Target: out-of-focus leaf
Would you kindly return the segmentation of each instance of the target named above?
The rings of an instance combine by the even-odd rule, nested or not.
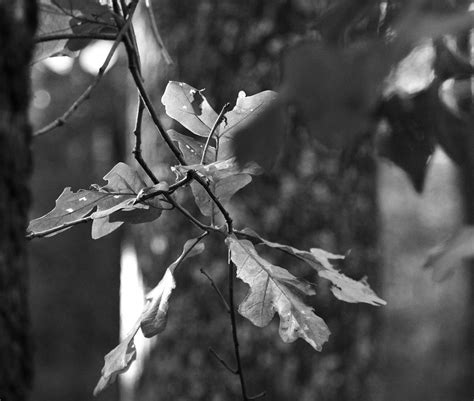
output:
[[[464,31],[474,26],[474,12],[455,12],[451,14],[442,13],[438,14],[425,12],[420,9],[420,4],[408,5],[409,8],[396,24],[394,29],[397,34],[396,46],[401,53],[408,51],[416,44],[425,39],[431,38],[436,39],[447,34],[456,34]]]
[[[373,113],[382,92],[383,84],[389,73],[420,41],[469,29],[473,24],[473,13],[459,13],[448,15],[438,15],[421,12],[418,5],[408,9],[395,25],[395,39],[388,44],[378,40],[357,43],[348,48],[342,49],[310,41],[302,43],[287,51],[283,60],[283,79],[281,84],[279,101],[285,106],[292,105],[303,118],[314,138],[327,147],[339,149],[352,144],[362,134],[373,127]],[[278,107],[270,113],[262,113],[250,127],[246,127],[246,139],[236,146],[238,158],[253,144],[252,152],[257,155],[267,155],[275,151],[267,146],[271,143],[273,126],[270,122],[277,117]],[[252,135],[262,138],[251,143]]]
[[[463,79],[471,77],[474,73],[474,67],[466,56],[461,53],[456,43],[455,39],[451,37],[447,37],[437,41],[435,45],[436,47],[436,57],[434,67],[437,76],[443,81],[451,78],[458,79]]]
[[[365,17],[370,14],[371,10],[375,8],[380,8],[379,2],[375,0],[360,0],[356,2],[351,0],[330,1],[329,7],[318,19],[316,23],[316,28],[326,42],[337,44],[343,41],[347,36],[347,34],[353,27],[356,24]]]
[[[189,165],[195,165],[200,164],[204,148],[205,142],[189,136],[181,134],[173,129],[166,131],[172,140],[178,142],[179,149],[185,160]],[[213,163],[216,159],[216,152],[215,147],[209,146],[206,152],[206,156],[204,162],[206,164]]]
[[[38,37],[47,35],[60,34],[74,34],[113,33],[117,31],[112,11],[107,5],[102,5],[99,0],[41,0],[39,4],[39,26],[37,32]],[[58,40],[38,43],[35,50],[34,63],[50,56],[62,55],[73,56],[76,51],[80,50],[88,44],[91,40],[79,39],[62,39]]]
[[[220,123],[217,135],[219,138],[219,160],[226,159],[234,156],[233,148],[230,145],[237,130],[246,125],[249,124],[263,112],[268,107],[276,100],[277,96],[276,92],[268,90],[249,96],[248,97],[244,91],[240,91],[237,98],[235,106],[233,109],[225,114],[225,119]]]
[[[405,172],[418,192],[422,191],[429,161],[435,149],[435,133],[436,117],[432,116],[433,94],[431,90],[421,92],[410,98],[403,98],[395,94],[384,101],[381,108],[381,114],[387,121],[389,130],[385,137],[379,141],[379,154],[393,162]]]
[[[434,79],[435,75],[433,65],[436,54],[434,46],[431,40],[427,40],[414,48],[397,66],[392,72],[387,79],[384,94],[387,97],[394,94],[403,97],[413,95],[423,90],[427,89]]]
[[[204,243],[196,244],[199,239],[195,238],[187,241],[184,246],[181,254],[176,261],[171,264],[167,269],[163,277],[157,285],[147,294],[146,298],[148,302],[143,313],[141,321],[141,329],[145,337],[150,338],[160,333],[166,328],[170,296],[176,285],[174,277],[174,273],[176,269],[185,258],[194,256],[200,254],[204,249]]]
[[[328,339],[330,332],[324,321],[314,313],[314,310],[303,302],[302,296],[315,294],[314,289],[306,282],[293,276],[286,269],[273,265],[259,256],[251,242],[246,240],[239,240],[234,236],[228,236],[227,241],[231,254],[231,258],[237,269],[237,277],[250,286],[250,290],[239,307],[239,313],[258,327],[263,327],[269,324],[276,312],[280,318],[280,324],[279,333],[284,342],[292,342],[299,338],[305,339],[314,349],[320,351],[323,345]]]
[[[94,396],[96,396],[116,380],[116,377],[120,374],[128,370],[129,367],[136,358],[136,350],[134,342],[134,338],[140,326],[140,318],[135,324],[133,328],[118,346],[108,353],[104,358],[104,365],[101,372],[101,376],[93,392]]]
[[[435,247],[431,250],[425,263],[425,267],[433,269],[433,278],[437,281],[441,281],[447,278],[453,273],[455,268],[461,265],[464,260],[474,257],[474,226],[466,226],[460,228],[451,238]]]
[[[436,104],[433,108],[432,114],[436,120],[436,137],[439,143],[451,159],[461,166],[467,166],[470,160],[474,160],[474,154],[470,154],[470,147],[469,143],[474,134],[474,120],[471,114],[465,111],[463,106],[471,104],[471,80],[461,80],[459,81],[450,79],[446,81],[440,86]]]
[[[242,232],[250,238],[258,241],[272,248],[278,249],[299,259],[309,264],[312,268],[316,270],[319,276],[330,281],[333,285],[331,290],[336,297],[343,301],[353,303],[366,303],[377,306],[387,304],[384,300],[378,297],[365,280],[357,281],[349,278],[334,268],[331,261],[344,259],[344,256],[331,253],[318,248],[311,248],[310,252],[301,250],[290,246],[269,241],[263,238],[253,230],[246,228]]]
[[[315,42],[305,42],[288,51],[284,57],[283,78],[281,94],[283,100],[295,106],[298,112],[303,118],[311,132],[312,136],[322,144],[330,148],[340,148],[354,140],[355,137],[368,129],[372,122],[371,113],[380,93],[383,81],[392,65],[387,58],[388,48],[379,43],[364,44],[343,50],[322,45]]]
[[[235,174],[222,179],[212,184],[211,183],[211,188],[218,199],[225,206],[228,204],[233,195],[252,181],[252,177],[248,174]],[[198,182],[192,182],[191,187],[195,200],[202,214],[206,216],[210,216],[214,214],[215,217],[219,214],[218,209],[214,206],[213,202],[207,193]]]
[[[36,233],[52,229],[90,215],[93,219],[92,232],[92,238],[99,238],[113,231],[125,222],[134,223],[141,223],[151,221],[159,217],[163,208],[161,203],[157,198],[151,199],[143,203],[133,203],[142,188],[146,188],[145,182],[139,177],[137,173],[124,163],[119,163],[104,177],[109,183],[103,187],[95,185],[89,190],[81,190],[74,193],[67,187],[57,200],[55,208],[44,216],[31,221],[27,231]],[[51,234],[52,235],[59,233],[58,231]],[[95,208],[96,212],[92,213]]]
[[[167,86],[161,100],[165,108],[167,115],[174,119],[186,128],[198,136],[207,137],[209,134],[214,123],[217,119],[218,115],[212,108],[203,94],[203,90],[198,90],[187,84],[182,82],[170,81]]]
[[[439,96],[442,103],[452,114],[458,117],[464,117],[468,118],[469,116],[465,115],[464,106],[471,102],[472,94],[472,83],[470,79],[459,80],[449,79],[442,83],[439,89]]]
[[[245,120],[235,128],[229,137],[230,141],[225,141],[223,153],[235,155],[240,164],[244,165],[249,162],[254,161],[267,170],[271,169],[274,165],[283,148],[287,127],[288,113],[287,108],[272,91],[272,96],[267,97],[269,101],[260,107],[258,114],[252,115],[252,118]]]

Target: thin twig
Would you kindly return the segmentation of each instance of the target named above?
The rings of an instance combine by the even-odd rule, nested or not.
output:
[[[135,58],[134,54],[136,53],[134,49],[131,44],[126,41],[125,43],[130,63],[129,67],[131,74],[147,109],[152,119],[160,134],[165,141],[175,157],[181,165],[186,165],[186,163],[182,156],[180,152],[164,129],[154,108],[150,98],[143,84],[140,73],[135,64],[134,59]]]
[[[155,185],[159,183],[159,181],[143,158],[141,148],[141,130],[144,107],[143,100],[139,97],[137,112],[136,123],[134,132],[135,138],[135,144],[134,148],[132,152],[136,160],[145,172]]]
[[[231,368],[227,362],[221,357],[219,356],[215,350],[211,347],[209,347],[208,350],[224,367],[226,369],[231,373],[236,375],[238,374],[236,369]]]
[[[150,20],[150,23],[154,37],[157,43],[159,49],[168,65],[172,65],[173,61],[170,55],[165,46],[161,36],[158,29],[152,6],[150,0],[145,0],[145,7]]]
[[[212,137],[217,128],[224,117],[225,114],[230,106],[230,103],[226,103],[222,108],[217,118],[212,127],[208,136],[203,150],[200,164],[204,164],[206,153],[207,151]]]
[[[219,289],[210,275],[202,268],[200,270],[201,274],[202,274],[209,280],[210,284],[216,292],[220,299],[228,314],[229,312],[230,314],[230,308],[225,298],[222,293]]]
[[[252,396],[249,396],[248,395],[247,400],[249,400],[249,401],[258,399],[262,398],[266,396],[266,392],[264,391],[256,395]]]
[[[218,208],[222,214],[226,222],[227,226],[227,230],[230,235],[233,231],[233,222],[231,216],[210,188],[208,183],[194,170],[191,170],[190,173],[195,181],[196,181],[200,184],[210,197],[214,203]]]
[[[34,40],[35,43],[41,43],[51,41],[61,40],[78,39],[106,40],[113,41],[117,40],[117,34],[109,33],[60,33],[56,34],[49,34],[37,36]]]
[[[144,86],[141,75],[138,54],[138,50],[134,42],[125,37],[124,42],[128,57],[129,63],[129,69],[142,100],[157,129],[180,164],[185,167],[186,163],[180,152],[164,129],[160,121],[149,96]],[[230,304],[228,304],[231,323],[235,355],[237,363],[237,368],[236,373],[239,377],[244,401],[254,399],[247,396],[242,364],[240,356],[235,313],[234,293],[233,288],[234,266],[231,260],[230,250],[228,263],[229,271],[229,294]],[[233,223],[229,214],[220,201],[210,188],[208,184],[195,170],[191,170],[188,175],[202,186],[223,215],[227,225],[227,231],[230,235],[233,231]],[[223,235],[222,231],[212,226],[207,226],[198,220],[188,211],[172,198],[170,194],[164,193],[165,198],[179,211],[195,225],[203,230],[208,231],[216,232]],[[158,183],[157,178],[152,174],[147,173],[154,183]],[[227,107],[225,106],[221,112],[220,120],[224,114]],[[138,127],[138,133],[140,133],[141,115]],[[143,161],[142,168],[146,163]],[[207,140],[210,141],[211,134]],[[257,398],[263,396],[258,394]],[[218,120],[215,125],[217,126],[219,122]]]
[[[206,237],[209,233],[208,231],[204,231],[199,237],[195,238],[193,243],[192,244],[178,259],[175,263],[176,263],[175,268],[176,269],[179,267],[186,258],[187,256],[202,239]]]
[[[87,216],[87,217],[82,218],[66,223],[63,224],[43,231],[35,232],[31,232],[26,235],[26,238],[29,240],[36,238],[41,238],[49,235],[63,230],[73,226],[85,223],[92,221],[92,217],[91,216]]]
[[[45,134],[65,124],[68,119],[90,95],[93,90],[101,80],[114,54],[131,24],[131,22],[138,0],[131,3],[129,17],[118,33],[114,42],[105,60],[93,82],[88,87],[70,107],[63,115],[34,133],[33,136],[37,137]]]
[[[122,16],[125,18],[127,17],[128,13],[128,7],[125,1],[126,0],[120,0],[120,4],[122,12]]]
[[[172,203],[175,208],[179,211],[192,223],[197,227],[203,230],[215,232],[223,234],[222,232],[214,227],[206,225],[197,219],[186,209],[176,201],[170,196],[167,199]]]
[[[184,166],[187,165],[180,152],[164,129],[155,110],[150,98],[144,86],[139,67],[136,63],[137,50],[130,41],[126,40],[124,41],[129,61],[129,69],[143,101],[154,123],[160,134],[165,141],[179,163]],[[232,220],[229,214],[222,204],[209,187],[209,185],[200,177],[198,173],[192,170],[191,175],[205,190],[219,209],[224,217],[228,228],[228,232],[232,233]]]
[[[249,399],[246,392],[246,386],[242,366],[239,348],[239,344],[238,340],[236,318],[235,314],[234,291],[234,267],[233,263],[231,259],[231,252],[229,248],[228,255],[228,286],[230,309],[230,315],[232,334],[233,342],[234,346],[234,350],[237,367],[236,371],[239,377],[240,381],[243,400],[246,401]]]

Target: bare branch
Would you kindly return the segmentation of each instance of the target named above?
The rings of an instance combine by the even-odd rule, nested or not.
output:
[[[170,55],[165,46],[158,29],[151,2],[151,0],[146,0],[145,3],[146,10],[150,20],[150,23],[154,37],[157,43],[158,47],[164,58],[167,64],[170,65],[174,63]]]
[[[117,38],[117,34],[105,33],[82,33],[78,34],[74,33],[58,33],[56,34],[49,34],[37,36],[34,40],[35,43],[40,43],[44,42],[60,40],[69,39],[85,39],[100,40],[104,40],[115,41]]]
[[[141,97],[152,119],[160,134],[165,141],[179,163],[183,165],[187,165],[180,152],[164,129],[155,110],[150,98],[144,86],[139,69],[135,62],[137,51],[129,41],[125,41],[125,44],[129,60],[129,67],[131,74],[138,89]]]
[[[226,112],[230,106],[230,103],[226,103],[221,110],[218,116],[211,129],[206,141],[205,145],[203,149],[201,160],[200,164],[204,164],[206,153],[210,143],[210,141],[215,131],[219,125],[221,121],[225,118],[224,116]]]
[[[116,37],[115,41],[97,75],[92,83],[88,87],[70,107],[63,115],[54,121],[35,132],[33,135],[35,137],[43,135],[65,124],[68,119],[90,95],[93,90],[101,80],[114,54],[129,28],[130,28],[133,15],[138,1],[133,1],[131,5],[128,19],[122,27]]]
[[[231,259],[231,252],[229,248],[228,255],[228,286],[230,309],[230,317],[235,357],[237,365],[236,373],[239,377],[241,386],[242,396],[243,400],[246,401],[249,399],[246,392],[246,386],[242,366],[239,348],[239,344],[238,340],[236,318],[235,313],[234,290],[234,265]]]

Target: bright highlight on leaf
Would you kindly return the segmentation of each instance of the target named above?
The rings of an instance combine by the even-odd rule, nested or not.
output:
[[[201,91],[185,83],[173,81],[169,81],[161,100],[165,107],[166,113],[196,135],[203,137],[207,137],[218,115],[212,108]]]
[[[125,222],[136,224],[152,221],[160,217],[164,205],[156,198],[140,203],[135,202],[140,192],[146,190],[147,186],[134,169],[123,163],[119,163],[103,178],[109,182],[105,187],[94,185],[88,190],[80,190],[75,193],[67,187],[57,200],[55,208],[47,214],[30,222],[28,230],[33,235],[51,231],[47,236],[51,236],[70,228],[75,223],[86,217],[90,217],[93,221],[92,226],[92,238],[98,239],[112,232],[118,228]]]
[[[202,155],[205,148],[205,142],[218,118],[218,114],[214,111],[203,95],[202,90],[198,90],[185,83],[172,81],[168,84],[162,99],[167,114],[193,133],[195,137],[184,135],[174,130],[167,131],[171,139],[177,142],[180,150],[188,165],[172,167],[182,177],[190,170],[196,171],[210,180],[210,188],[225,207],[234,194],[252,181],[251,175],[259,174],[260,170],[257,165],[248,162],[244,167],[237,165],[233,150],[232,141],[236,130],[263,111],[264,106],[273,100],[277,94],[271,91],[265,91],[249,97],[243,92],[239,93],[235,107],[224,115],[224,117],[215,130],[212,145],[207,147],[203,165],[201,163]],[[192,182],[191,187],[196,202],[202,214],[214,218],[218,217],[218,211],[205,189],[196,182]]]

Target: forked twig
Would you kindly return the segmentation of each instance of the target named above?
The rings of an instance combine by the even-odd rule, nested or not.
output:
[[[93,90],[101,80],[110,62],[118,47],[131,25],[132,18],[137,6],[138,0],[136,0],[131,3],[129,14],[129,16],[117,35],[115,40],[103,64],[100,68],[98,73],[93,81],[86,89],[76,100],[63,115],[35,132],[32,136],[37,137],[43,135],[65,124],[68,119],[90,95]]]

